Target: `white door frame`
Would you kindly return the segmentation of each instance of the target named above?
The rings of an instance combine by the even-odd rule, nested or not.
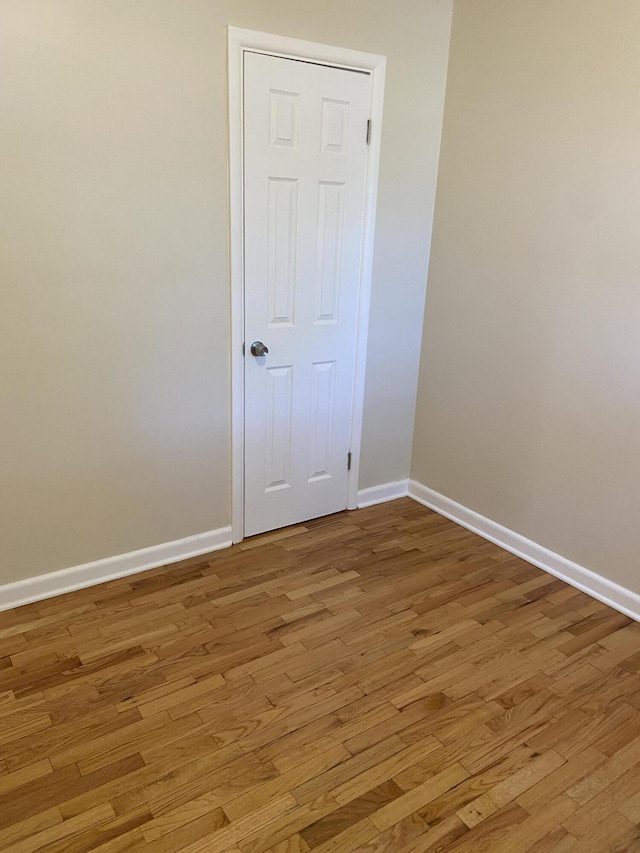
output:
[[[348,482],[347,508],[356,508],[359,474],[372,265],[386,59],[382,56],[228,26],[229,95],[229,181],[230,227],[231,325],[231,369],[232,531],[233,542],[241,541],[244,533],[244,233],[243,154],[243,54],[247,50],[365,72],[371,75],[372,82],[371,133],[366,183],[365,215],[356,335],[355,370],[351,427],[351,466]]]

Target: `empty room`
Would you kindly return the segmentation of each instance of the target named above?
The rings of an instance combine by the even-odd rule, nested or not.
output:
[[[0,851],[15,853],[632,853],[640,848],[640,4],[633,0],[0,0]]]

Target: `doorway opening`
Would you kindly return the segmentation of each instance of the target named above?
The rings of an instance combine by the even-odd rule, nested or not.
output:
[[[229,27],[229,133],[232,317],[231,354],[232,382],[232,514],[233,540],[356,505],[361,436],[372,258],[385,66],[385,57]]]

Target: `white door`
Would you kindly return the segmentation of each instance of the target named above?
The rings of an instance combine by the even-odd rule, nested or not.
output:
[[[371,79],[368,74],[294,60],[247,52],[244,62],[245,338],[245,535],[251,535],[345,509],[347,500],[348,466],[367,164],[367,127],[371,104]],[[253,355],[250,348],[259,341],[269,350],[265,355]]]

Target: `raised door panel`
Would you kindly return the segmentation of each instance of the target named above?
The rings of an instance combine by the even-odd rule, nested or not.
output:
[[[315,282],[314,324],[336,323],[338,319],[338,312],[342,266],[342,250],[344,219],[344,184],[321,181],[318,186],[318,219],[317,260]]]
[[[291,467],[293,428],[293,387],[294,369],[292,365],[266,368],[267,399],[266,404],[266,440],[264,444],[265,462],[264,467],[265,473],[265,492],[291,487]]]
[[[335,361],[314,363],[312,367],[310,419],[310,430],[309,482],[331,478],[334,460],[332,452],[334,441],[333,431],[334,421],[336,381],[336,365]]]
[[[343,154],[347,151],[350,105],[348,101],[337,100],[328,98],[322,98],[322,115],[321,148],[322,152]]]
[[[298,181],[294,179],[278,178],[270,177],[268,183],[268,253],[267,258],[268,326],[290,325],[294,323],[296,277],[296,260],[298,209]]]
[[[270,142],[272,146],[293,149],[297,149],[298,145],[299,99],[299,93],[270,90]]]

